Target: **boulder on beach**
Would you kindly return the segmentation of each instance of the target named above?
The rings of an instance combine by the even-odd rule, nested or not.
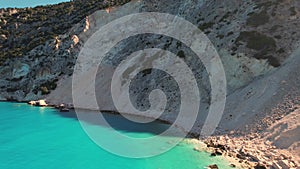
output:
[[[39,106],[47,106],[48,105],[45,100],[39,100],[38,103]]]
[[[70,107],[69,106],[71,105],[62,103],[58,106],[56,106],[57,110],[58,108],[60,112],[69,112],[70,110],[69,109]]]
[[[42,106],[40,107],[48,106],[48,105],[45,100],[40,100],[36,101],[31,101],[27,103],[34,106]]]
[[[215,164],[211,165],[210,166],[209,164],[208,169],[218,169],[218,166]]]
[[[28,104],[32,105],[36,105],[36,101],[32,101],[28,102]]]

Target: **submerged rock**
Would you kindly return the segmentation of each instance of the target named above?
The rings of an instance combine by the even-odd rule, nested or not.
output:
[[[18,79],[27,75],[30,71],[30,66],[28,64],[22,63],[23,64],[19,64],[15,65],[15,68],[13,69],[12,76],[14,79]]]

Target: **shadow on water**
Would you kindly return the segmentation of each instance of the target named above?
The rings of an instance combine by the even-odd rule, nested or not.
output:
[[[101,112],[102,115],[106,121],[110,126],[112,128],[119,131],[129,132],[142,133],[150,133],[154,135],[158,135],[162,133],[168,129],[171,125],[157,120],[147,123],[139,123],[131,121],[121,115],[116,113],[106,112]],[[87,110],[83,110],[79,112],[74,112],[76,111],[72,110],[69,112],[60,112],[56,110],[55,109],[55,113],[60,116],[66,118],[71,118],[78,121],[79,120],[77,114],[81,112],[80,119],[82,121],[88,123],[92,125],[95,125],[103,127],[109,127],[99,122],[99,118],[100,114],[95,111],[92,112]],[[134,117],[137,118],[145,118],[143,117]],[[179,128],[178,131],[180,130]]]

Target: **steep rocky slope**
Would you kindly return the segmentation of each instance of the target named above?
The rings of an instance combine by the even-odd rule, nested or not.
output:
[[[285,73],[292,72],[297,72],[298,60],[287,61],[287,59],[299,46],[298,39],[300,31],[296,31],[296,25],[300,25],[299,18],[300,14],[296,11],[299,9],[299,3],[295,1],[238,1],[234,3],[230,1],[185,1],[183,4],[175,1],[133,1],[125,5],[112,9],[109,14],[105,11],[98,11],[88,17],[89,25],[89,30],[78,35],[79,39],[84,42],[96,31],[101,27],[115,19],[128,14],[146,11],[156,11],[169,13],[180,16],[195,24],[206,33],[219,52],[221,58],[224,65],[227,81],[228,93],[227,102],[222,123],[221,123],[219,132],[226,132],[237,128],[248,131],[249,127],[245,128],[246,124],[262,118],[276,106],[281,103],[287,93],[286,91],[282,91],[279,97],[274,100],[276,89],[278,94],[280,87],[277,83],[281,80],[289,81],[285,76]],[[113,52],[117,53],[115,61],[108,60],[106,65],[115,68],[119,60],[139,49],[148,48],[152,46],[168,50],[177,53],[183,52],[185,56],[193,55],[187,50],[178,44],[178,41],[164,37],[151,36],[147,35],[130,38],[129,40],[120,43]],[[210,103],[209,99],[210,87],[206,80],[207,73],[203,67],[198,67],[200,73],[198,78],[203,80],[200,85],[201,97],[201,112],[193,131],[198,132],[202,125],[206,117],[207,107]],[[62,102],[67,103],[72,103],[71,78],[67,78],[59,82],[58,88],[47,97],[50,102],[58,104]],[[102,102],[101,106],[102,110],[117,111],[110,99],[110,87],[108,81],[96,81],[97,92],[102,93],[96,97]],[[172,107],[167,115],[161,117],[161,119],[171,121],[175,120],[177,114],[171,111],[178,110],[178,105],[176,108],[176,91],[170,91],[170,95],[174,94]],[[136,105],[142,109],[149,106],[148,97],[144,96]],[[87,101],[83,101],[83,107],[95,108]],[[148,82],[146,78],[144,81],[140,81],[139,85],[143,87],[147,86]],[[89,86],[89,81],[82,80],[82,85]],[[296,12],[291,13],[290,7],[294,7]],[[151,78],[160,76],[158,74],[153,73]],[[276,77],[276,82],[268,80]],[[78,93],[84,94],[78,88]],[[261,21],[261,17],[266,20]],[[279,28],[274,31],[274,27]],[[278,39],[278,35],[283,36]],[[288,109],[283,109],[283,111],[288,111]],[[159,39],[158,43],[155,39]],[[257,119],[257,114],[260,115]]]
[[[300,48],[298,48],[281,67],[259,79],[255,80],[245,87],[236,91],[227,98],[226,108],[215,138],[209,138],[208,143],[212,140],[215,145],[221,144],[229,147],[241,157],[250,159],[253,163],[253,158],[268,166],[272,166],[275,168],[296,168],[295,164],[299,166],[300,161],[299,150],[299,142],[300,138],[299,127],[299,107],[300,97],[299,99],[300,89],[299,82]],[[289,165],[291,161],[293,164]]]
[[[88,27],[88,23],[85,18],[96,10],[110,8],[108,7],[123,4],[129,1],[111,1],[93,0],[85,1],[78,0],[61,4],[56,5],[40,6],[33,8],[27,8],[15,9],[11,8],[5,9],[0,9],[0,66],[1,64],[0,77],[1,81],[0,86],[1,94],[0,98],[10,100],[27,101],[42,98],[52,90],[56,88],[56,82],[64,75],[72,75],[74,65],[79,49],[75,47],[79,42],[77,35],[85,31]]]
[[[121,5],[129,1],[114,1],[92,0],[87,1],[77,0],[69,2],[55,5],[39,6],[32,8],[16,8],[0,9],[0,44],[1,53],[0,55],[1,63],[8,58],[21,57],[34,48],[45,43],[47,40],[57,38],[57,36],[67,33],[71,27],[83,20],[86,16],[91,14],[97,10],[102,9],[109,8],[110,6]]]
[[[249,83],[256,77],[262,75],[283,63],[289,54],[296,48],[299,35],[297,28],[299,24],[299,1],[222,1],[218,0],[210,1],[187,1],[183,2],[171,1],[152,1],[134,1],[127,5],[108,14],[108,11],[98,13],[98,17],[102,14],[101,23],[96,23],[100,26],[120,16],[132,13],[147,11],[165,12],[183,17],[197,26],[206,33],[221,55],[226,71],[229,93]],[[0,73],[1,77],[1,98],[21,101],[42,98],[56,87],[56,82],[64,75],[71,75],[75,59],[80,49],[80,44],[84,43],[84,39],[77,36],[88,37],[97,29],[85,33],[90,26],[93,30],[92,17],[84,18],[94,11],[109,6],[109,3],[100,1],[90,1],[90,3],[83,3],[79,1],[50,6],[22,9],[2,9],[1,16],[1,54],[2,64]],[[172,39],[165,48],[173,49],[177,43]],[[111,5],[121,4],[127,1],[112,1]],[[139,42],[140,46],[147,44],[142,38]],[[162,47],[168,39],[164,38],[161,43]],[[128,46],[136,40],[127,42]],[[69,29],[73,23],[73,28]],[[130,48],[134,45],[126,47]]]

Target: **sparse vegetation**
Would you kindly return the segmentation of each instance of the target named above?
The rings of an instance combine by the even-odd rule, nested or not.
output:
[[[280,54],[285,52],[286,51],[282,48],[280,48],[277,52],[277,53],[281,53]]]
[[[220,22],[228,21],[226,20],[229,18],[231,14],[232,13],[228,12],[220,19]]]
[[[50,92],[47,87],[43,86],[42,85],[41,90],[42,95],[45,95],[50,93]]]
[[[263,25],[268,22],[269,22],[269,16],[266,10],[264,10],[259,13],[252,13],[248,19],[247,20],[247,25],[255,27],[257,27],[261,25]]]
[[[8,58],[13,57],[20,57],[35,47],[44,43],[48,40],[58,35],[66,33],[74,24],[79,22],[87,16],[97,10],[106,8],[110,6],[121,5],[131,1],[129,0],[112,0],[108,1],[98,0],[78,0],[69,2],[61,3],[56,5],[38,6],[34,8],[14,8],[0,9],[0,36],[7,38],[0,38],[0,51],[1,49],[0,58],[0,64]]]
[[[180,50],[177,54],[178,57],[181,58],[185,58],[185,54],[184,51]]]
[[[292,7],[288,10],[290,11],[290,15],[293,16],[297,14],[296,9],[295,7]]]
[[[274,2],[270,1],[264,2],[260,0],[254,0],[257,1],[257,4],[255,8],[253,9],[263,9],[261,8],[267,9],[272,6],[272,3]]]
[[[271,52],[276,50],[277,46],[276,45],[276,41],[271,37],[265,35],[256,31],[251,31],[247,32],[241,32],[239,36],[236,41],[236,44],[239,45],[243,42],[246,43],[246,47],[253,50],[257,51],[255,55],[253,57],[257,58],[258,59],[268,59],[269,63],[273,66],[276,67],[280,66],[280,61],[276,58],[269,54],[271,53]]]
[[[233,35],[234,33],[232,31],[228,33],[227,36]]]
[[[201,30],[204,31],[207,29],[212,28],[212,26],[215,24],[212,22],[207,22],[205,23],[204,23],[197,27]]]
[[[247,43],[246,47],[259,51],[262,50],[271,50],[276,49],[276,41],[272,38],[260,33],[256,31],[248,31],[250,32],[244,31],[246,32],[241,32],[238,38],[237,37],[237,42],[238,42],[242,41]]]
[[[216,38],[223,39],[225,36],[221,34],[220,34],[216,36],[218,37]]]
[[[281,39],[283,37],[280,35],[275,35],[274,37],[277,39]]]
[[[278,29],[282,27],[282,26],[279,25],[275,25],[271,27],[270,32],[274,32],[278,30]]]
[[[56,79],[52,81],[47,81],[47,82],[41,85],[40,89],[43,95],[51,93],[50,92],[50,90],[55,90],[57,86],[56,82],[59,80]]]

